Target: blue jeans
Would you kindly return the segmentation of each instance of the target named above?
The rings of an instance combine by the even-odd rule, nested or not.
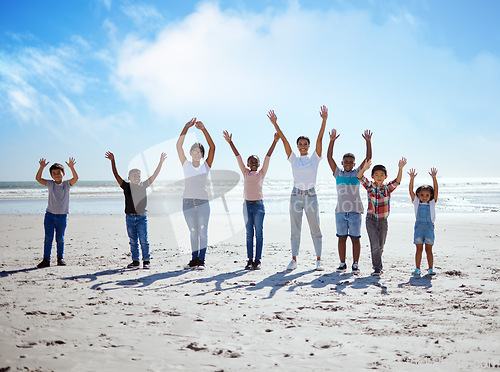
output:
[[[204,261],[206,252],[208,239],[208,225],[210,213],[210,208],[208,200],[198,199],[191,199],[183,198],[183,213],[190,232],[190,239],[192,251],[192,258],[194,259],[198,258]]]
[[[249,201],[245,200],[243,206],[243,212],[246,229],[247,256],[249,260],[253,260],[253,249],[254,231],[255,233],[256,247],[255,260],[260,260],[262,256],[263,242],[263,222],[265,214],[265,210],[263,200],[253,201]]]
[[[290,199],[290,208],[291,234],[291,240],[292,256],[297,256],[299,252],[303,211],[305,211],[309,226],[317,258],[320,257],[322,252],[322,236],[320,228],[319,215],[319,207],[316,193],[314,188],[307,190],[299,190],[294,187]]]
[[[150,261],[150,253],[148,240],[147,225],[147,217],[145,213],[143,214],[126,214],[126,225],[129,238],[130,248],[132,256],[132,261],[139,261],[139,246],[138,241],[140,241],[141,248],[143,261]]]
[[[62,259],[64,252],[64,235],[67,224],[67,214],[53,214],[49,212],[46,212],[44,220],[45,237],[44,244],[44,259],[50,260],[51,254],[52,245],[54,236],[54,231],[56,236],[57,254],[57,259]]]

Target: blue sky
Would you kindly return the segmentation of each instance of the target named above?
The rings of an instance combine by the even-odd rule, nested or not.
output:
[[[178,178],[182,174],[173,145],[185,122],[195,116],[204,122],[218,146],[213,168],[239,170],[221,131],[228,129],[242,155],[265,154],[272,140],[273,129],[266,116],[268,109],[276,110],[278,122],[291,142],[304,133],[315,140],[320,124],[319,109],[322,104],[329,108],[328,130],[335,128],[341,134],[333,154],[339,163],[344,152],[354,152],[361,161],[365,150],[361,134],[366,128],[373,131],[374,162],[385,164],[393,174],[400,156],[408,157],[409,165],[424,175],[433,166],[445,177],[489,176],[500,177],[500,168],[493,165],[500,156],[500,2],[495,0],[322,1],[318,0],[299,1],[115,1],[16,0],[0,2],[0,155],[0,181],[33,180],[40,156],[59,163],[74,155],[81,180],[113,179],[104,152],[114,151],[120,173],[125,174],[128,164],[139,154],[144,154],[153,169],[161,150],[169,155],[161,178]],[[270,178],[291,178],[291,172],[280,143],[274,153],[269,173]],[[326,158],[320,166],[319,178],[331,177]],[[328,135],[322,143],[326,155]],[[192,133],[202,140],[199,130]]]

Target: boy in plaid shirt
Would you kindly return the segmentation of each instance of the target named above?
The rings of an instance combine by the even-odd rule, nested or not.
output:
[[[399,170],[396,179],[386,184],[383,183],[387,177],[387,171],[384,165],[375,165],[372,170],[372,177],[374,181],[372,182],[363,176],[364,172],[369,169],[371,165],[371,161],[365,162],[357,176],[361,183],[366,189],[368,193],[368,208],[366,220],[366,227],[370,242],[371,250],[372,263],[374,270],[371,276],[379,276],[382,272],[382,255],[388,228],[388,218],[390,211],[390,197],[392,193],[400,183],[402,176],[402,171],[407,162],[406,158],[402,158],[398,163]]]

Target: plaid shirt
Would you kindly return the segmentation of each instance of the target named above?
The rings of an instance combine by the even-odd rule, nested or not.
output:
[[[367,214],[373,216],[377,219],[387,219],[389,215],[390,211],[390,195],[396,188],[400,184],[395,179],[387,184],[383,184],[382,186],[378,187],[372,182],[363,176],[360,180],[360,182],[366,189],[368,193],[368,209]]]

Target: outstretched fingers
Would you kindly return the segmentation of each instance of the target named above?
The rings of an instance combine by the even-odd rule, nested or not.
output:
[[[226,130],[224,130],[223,133],[223,135],[226,141],[229,143],[232,141],[232,134],[228,134],[230,133]]]

